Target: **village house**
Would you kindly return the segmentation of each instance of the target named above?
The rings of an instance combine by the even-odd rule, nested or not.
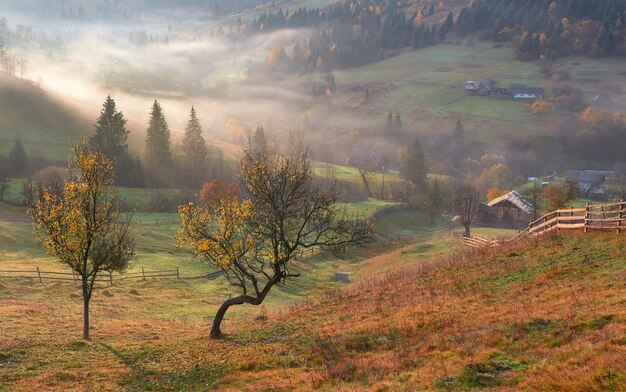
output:
[[[518,99],[544,99],[545,90],[543,88],[526,86],[525,84],[512,84],[511,89],[513,96],[513,98]]]
[[[386,172],[389,165],[389,160],[385,154],[377,151],[356,148],[352,150],[349,156],[348,161],[349,166],[358,167],[366,165],[376,171],[381,172]]]
[[[531,203],[516,191],[512,191],[488,202],[488,206],[496,210],[498,222],[499,226],[523,229],[527,227],[533,216],[534,207]]]
[[[505,88],[497,87],[496,82],[492,79],[488,79],[481,81],[465,81],[465,91],[471,94],[485,96],[521,99],[543,99],[545,95],[545,89],[538,87],[532,87],[519,83],[512,84],[510,90]]]
[[[566,175],[566,180],[577,184],[579,192],[579,196],[581,197],[599,201],[606,201],[608,198],[604,185],[606,178],[605,173],[615,173],[608,171],[584,170],[569,170]]]
[[[465,91],[470,92],[476,92],[479,90],[480,86],[480,82],[478,81],[466,81],[465,84]]]

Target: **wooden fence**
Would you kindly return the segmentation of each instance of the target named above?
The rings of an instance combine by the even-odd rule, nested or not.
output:
[[[517,235],[509,239],[489,240],[478,237],[466,237],[461,234],[461,241],[464,245],[476,248],[483,248],[497,246],[503,243],[508,243],[515,242],[528,237],[537,236],[561,230],[570,230],[581,229],[585,232],[596,230],[614,231],[619,234],[626,229],[626,201],[596,205],[587,203],[584,208],[562,209],[551,212],[530,223],[528,227]]]
[[[167,270],[146,271],[142,265],[141,271],[135,271],[118,275],[114,275],[110,272],[104,272],[94,281],[100,283],[105,283],[111,286],[115,283],[126,280],[143,280],[159,278],[194,279],[210,278],[221,274],[221,270],[198,276],[181,276],[179,268]],[[61,272],[43,271],[38,267],[34,270],[0,270],[0,279],[24,279],[32,281],[38,281],[42,284],[46,281],[72,281],[76,282],[80,281],[80,277],[76,273],[70,272]]]
[[[483,238],[474,236],[470,237],[466,237],[464,234],[460,234],[460,240],[462,243],[464,245],[475,248],[485,248],[499,245],[499,240],[490,240]]]
[[[583,229],[584,233],[590,230],[613,230],[619,233],[626,228],[626,202],[622,202],[594,205],[587,203],[584,208],[567,209],[559,210],[549,213],[530,223],[526,231],[532,234],[542,234],[563,229]]]

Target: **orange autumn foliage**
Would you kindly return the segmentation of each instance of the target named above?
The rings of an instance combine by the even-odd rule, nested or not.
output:
[[[239,189],[237,185],[222,179],[218,179],[211,182],[205,182],[200,191],[200,198],[203,205],[211,210],[215,208],[219,204],[221,200],[228,199],[238,198],[239,194]]]

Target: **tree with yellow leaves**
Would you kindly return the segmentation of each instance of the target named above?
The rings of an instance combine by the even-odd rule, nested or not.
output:
[[[46,188],[31,212],[35,224],[37,237],[49,254],[70,267],[81,281],[84,308],[83,339],[89,339],[89,306],[95,284],[102,272],[115,271],[122,272],[127,269],[130,261],[134,256],[134,238],[129,229],[130,219],[121,219],[122,210],[121,205],[112,189],[114,168],[112,161],[99,151],[89,149],[84,139],[80,144],[71,146],[75,155],[68,161],[68,180],[65,184],[63,195],[60,196]]]
[[[362,245],[371,240],[371,225],[364,219],[348,219],[338,202],[338,193],[334,186],[324,186],[313,181],[310,156],[305,149],[294,147],[292,152],[286,156],[277,155],[268,149],[259,150],[249,147],[244,150],[241,168],[241,180],[249,199],[240,202],[234,198],[223,199],[217,208],[213,210],[188,204],[179,208],[182,220],[177,238],[179,245],[189,245],[196,255],[220,269],[229,282],[240,289],[241,294],[225,300],[214,317],[210,336],[216,338],[221,336],[221,323],[230,306],[245,304],[260,305],[274,286],[301,275],[290,270],[291,262],[306,249],[316,248],[337,253],[343,251],[350,245]]]

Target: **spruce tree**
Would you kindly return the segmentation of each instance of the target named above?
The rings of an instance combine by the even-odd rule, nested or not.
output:
[[[113,160],[118,159],[123,153],[127,151],[127,140],[129,132],[125,127],[126,121],[122,112],[117,110],[115,101],[109,96],[107,96],[99,116],[94,125],[95,129],[95,134],[90,140],[90,146],[104,153],[109,158]]]
[[[413,143],[409,148],[406,156],[401,164],[400,171],[401,176],[417,186],[423,185],[425,181],[427,172],[426,157],[423,151],[419,138],[416,137]]]
[[[9,156],[9,167],[11,172],[10,174],[14,176],[25,174],[28,164],[28,157],[20,138],[16,138],[13,146],[10,151]]]
[[[442,193],[437,179],[434,179],[429,185],[427,194],[426,199],[426,208],[428,212],[429,216],[429,221],[431,225],[435,224],[436,219],[438,218],[442,211],[444,206]]]
[[[148,166],[148,170],[158,170],[169,166],[172,161],[172,154],[170,148],[170,132],[160,104],[155,100],[151,110],[149,124],[147,131],[146,144],[146,159]]]
[[[401,133],[402,131],[403,125],[401,117],[399,112],[397,112],[395,116],[395,129],[396,133]]]
[[[186,166],[189,171],[191,181],[193,186],[199,186],[203,178],[202,174],[204,171],[206,165],[207,149],[206,141],[202,135],[202,129],[198,119],[194,108],[192,106],[189,120],[185,130],[182,146]]]
[[[263,150],[267,148],[267,141],[263,127],[259,125],[257,127],[253,136],[253,147],[260,150]]]

